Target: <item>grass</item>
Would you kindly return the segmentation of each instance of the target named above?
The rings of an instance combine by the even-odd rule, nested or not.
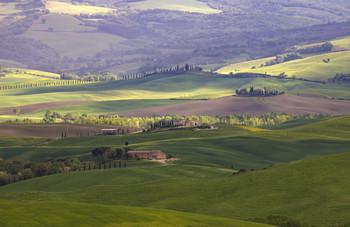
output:
[[[349,50],[350,48],[350,37],[345,37],[343,38],[337,39],[332,41],[332,44],[335,46],[340,48]]]
[[[55,192],[46,189],[56,180],[63,179],[61,175],[57,175],[39,178],[5,186],[0,188],[2,199],[10,202],[20,200],[24,203],[31,201],[44,201],[52,204],[57,201],[61,202],[98,204],[113,205],[123,205],[173,210],[192,213],[197,213],[221,217],[244,219],[272,214],[288,215],[296,219],[312,223],[324,225],[348,223],[349,185],[348,177],[350,153],[341,154],[276,165],[266,170],[250,172],[230,177],[221,177],[214,179],[172,179],[146,182],[134,185],[127,182],[123,185],[123,181],[117,181],[112,185],[100,183],[96,185],[75,190]],[[76,177],[76,181],[69,181],[77,185],[84,180],[83,174],[70,173]],[[40,188],[41,188],[34,191],[31,187]],[[130,176],[134,176],[133,172],[129,172]],[[166,169],[171,167],[158,167]]]
[[[303,59],[295,60],[271,66],[264,67],[260,67],[260,65],[273,59],[275,57],[259,59],[251,61],[242,62],[230,65],[217,70],[218,73],[225,74],[241,72],[260,73],[265,73],[276,76],[284,72],[286,74],[290,77],[295,76],[298,78],[305,78],[307,79],[324,81],[335,76],[336,73],[350,73],[350,68],[348,67],[350,60],[350,37],[346,37],[331,41],[331,43],[339,49],[339,48],[346,51],[322,54],[310,56]],[[327,59],[331,59],[329,63],[325,63],[322,61]],[[256,67],[253,70],[252,67]]]
[[[194,214],[165,210],[145,208],[141,208],[122,206],[114,206],[98,204],[90,204],[70,202],[56,202],[30,201],[18,202],[0,201],[2,216],[2,226],[47,226],[48,223],[51,226],[211,226],[215,225],[240,227],[249,226],[269,226],[261,224],[237,220]],[[19,213],[22,215],[15,215]]]
[[[174,10],[188,12],[194,12],[198,13],[211,14],[219,13],[222,11],[210,8],[207,4],[194,0],[176,0],[178,1],[170,0],[164,0],[160,2],[156,0],[144,0],[146,1],[141,1],[130,3],[128,4],[134,9],[139,9],[143,10],[152,9],[159,9]]]
[[[349,117],[343,117],[312,123],[305,121],[306,125],[298,124],[298,127],[288,128],[277,130],[268,130],[237,126],[225,126],[218,130],[200,131],[193,131],[189,129],[174,130],[121,136],[106,136],[72,137],[56,140],[42,146],[18,146],[12,143],[12,146],[0,147],[0,157],[7,159],[28,159],[34,162],[43,161],[48,158],[56,158],[70,156],[76,156],[83,161],[92,161],[91,151],[98,146],[109,146],[114,148],[122,146],[127,140],[133,149],[140,150],[148,150],[159,149],[168,154],[172,154],[176,157],[181,159],[180,163],[188,165],[194,165],[229,169],[233,164],[235,168],[260,169],[277,163],[294,161],[306,158],[347,152],[350,145],[350,135],[348,128]]]
[[[24,73],[20,71],[17,74],[15,71],[18,69],[9,69],[14,72],[13,73],[6,73],[6,76],[2,78],[0,78],[0,85],[16,84],[21,83],[35,83],[42,82],[57,81],[57,80],[41,77],[32,75],[24,74]],[[59,75],[55,74],[52,74],[44,72],[31,70],[29,70],[25,72],[38,74],[40,75],[56,77]]]
[[[169,105],[185,103],[189,101],[173,100],[162,99],[156,100],[145,100],[139,99],[141,100],[128,100],[106,101],[77,105],[50,108],[51,111],[53,111],[65,114],[68,113],[76,114],[81,113],[85,113],[89,115],[94,115],[109,114],[124,111],[129,111],[137,109],[151,107]],[[30,115],[43,116],[47,110],[41,110],[34,113],[30,113]]]
[[[196,98],[214,98],[232,95],[236,89],[247,88],[251,86],[258,87],[265,87],[293,94],[315,94],[328,97],[343,98],[350,98],[350,88],[345,85],[325,84],[309,82],[297,80],[282,80],[275,78],[247,78],[239,79],[205,76],[188,73],[182,74],[160,74],[140,79],[120,81],[102,82],[93,84],[47,87],[0,91],[0,96],[4,100],[0,103],[0,107],[22,106],[22,105],[56,101],[81,100],[103,101],[141,99],[166,99],[187,97]]]
[[[58,13],[74,15],[80,15],[81,13],[85,14],[89,14],[108,13],[114,10],[110,8],[92,6],[84,5],[75,5],[63,2],[49,1],[46,3],[46,7],[50,12],[51,13]]]
[[[93,219],[88,223],[100,222],[98,212],[107,212],[103,219],[109,223],[121,223],[115,212],[108,212],[104,208],[117,209],[121,206],[130,206],[138,211],[133,213],[135,226],[139,222],[144,225],[143,219],[138,217],[146,210],[163,209],[170,210],[165,212],[185,212],[189,215],[197,214],[244,220],[253,217],[263,217],[271,214],[291,216],[295,219],[323,226],[348,223],[350,197],[348,176],[350,155],[349,151],[350,143],[350,116],[343,116],[320,120],[299,120],[272,130],[242,126],[221,125],[219,130],[195,131],[188,129],[182,129],[121,136],[74,137],[55,140],[48,143],[40,138],[0,138],[0,157],[7,159],[30,159],[35,162],[51,157],[77,156],[82,160],[89,160],[91,150],[98,146],[120,147],[126,140],[133,149],[160,149],[181,159],[166,166],[154,162],[142,161],[129,162],[127,168],[81,171],[47,176],[19,182],[0,187],[1,204],[7,209],[2,214],[5,223],[20,223],[21,219],[8,218],[20,212],[23,219],[47,207],[44,218],[54,225],[63,217],[68,221],[72,219],[78,223],[86,221],[84,214]],[[234,168],[261,169],[233,176],[230,168],[233,163]],[[155,216],[151,224],[163,221],[162,217]],[[38,225],[36,218],[31,218],[28,224]],[[230,224],[237,226],[233,219]],[[211,221],[203,217],[209,225]],[[241,225],[251,226],[249,222]],[[277,164],[282,162],[291,162],[286,164]],[[56,213],[57,219],[51,216]],[[187,222],[184,216],[181,221]]]
[[[348,65],[350,61],[350,51],[342,51],[344,52],[339,52],[322,54],[304,58],[304,59],[295,60],[271,66],[263,67],[261,69],[260,64],[269,60],[267,59],[257,60],[248,62],[231,65],[220,69],[216,72],[224,74],[228,74],[231,72],[237,72],[236,69],[239,72],[264,73],[277,76],[283,72],[290,77],[295,76],[298,78],[304,78],[314,80],[326,81],[328,78],[332,78],[338,73],[349,73],[350,71]],[[331,59],[329,63],[325,63],[322,61],[327,59]],[[255,65],[256,69],[250,69]]]
[[[0,146],[2,147],[6,147],[17,146],[15,147],[22,146],[33,146],[37,145],[50,141],[50,139],[43,138],[27,137],[18,138],[14,137],[10,138],[11,137],[0,137]]]

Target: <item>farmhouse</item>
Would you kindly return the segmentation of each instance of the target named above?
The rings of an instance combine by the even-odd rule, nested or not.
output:
[[[262,89],[258,88],[259,89],[254,89],[253,91],[253,95],[260,96],[261,96],[266,92]]]
[[[179,125],[183,127],[191,127],[200,125],[197,123],[199,122],[194,121],[191,121],[187,119],[176,119],[178,120],[174,120],[173,123],[175,125]]]
[[[138,158],[145,159],[153,160],[162,159],[166,159],[166,154],[159,150],[154,150],[150,151],[128,151],[128,153],[135,157],[136,155]]]

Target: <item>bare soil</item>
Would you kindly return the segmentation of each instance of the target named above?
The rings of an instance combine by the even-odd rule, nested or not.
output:
[[[50,108],[61,106],[72,105],[78,105],[80,104],[91,103],[95,101],[58,101],[56,102],[50,102],[34,104],[27,105],[21,106],[15,106],[20,108],[20,114],[24,114],[32,112]],[[14,115],[16,114],[12,111],[16,107],[6,107],[4,108],[0,108],[0,115]]]
[[[99,125],[85,125],[63,124],[0,124],[0,136],[13,137],[37,137],[54,138],[58,138],[62,137],[62,132],[66,137],[86,136],[90,136],[97,135],[101,134],[101,129],[128,129],[125,127],[118,127]],[[128,131],[133,132],[136,130],[132,128],[129,128]]]
[[[316,98],[287,95],[283,95],[279,96],[274,96],[261,98],[251,97],[233,97],[235,96],[226,97],[210,100],[191,103],[178,104],[165,106],[152,107],[131,111],[116,113],[122,116],[141,116],[139,117],[150,116],[156,114],[163,115],[170,114],[182,116],[198,115],[207,116],[242,114],[249,113],[254,115],[273,112],[280,113],[285,112],[290,113],[301,114],[305,113],[318,114],[320,113],[334,115],[343,115],[350,114],[350,101],[344,100],[336,100],[324,98]]]

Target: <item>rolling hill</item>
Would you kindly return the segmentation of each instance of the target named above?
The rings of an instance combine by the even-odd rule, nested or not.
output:
[[[289,77],[303,78],[311,80],[326,81],[330,78],[332,78],[338,73],[342,73],[346,74],[350,73],[350,68],[348,67],[350,60],[350,55],[349,46],[350,38],[348,37],[343,38],[331,41],[333,44],[335,49],[340,50],[335,52],[312,55],[304,58],[290,61],[270,66],[261,67],[261,65],[265,65],[265,63],[275,58],[273,57],[254,60],[230,65],[217,70],[218,73],[224,74],[228,74],[231,72],[235,73],[239,72],[242,73],[246,72],[251,73],[268,73],[266,74],[277,76],[284,72]],[[328,63],[323,61],[330,59]]]
[[[0,105],[1,119],[30,118],[42,118],[47,109],[64,113],[72,113],[103,114],[120,113],[127,116],[134,115],[170,114],[187,115],[195,114],[216,116],[216,114],[223,115],[238,113],[262,113],[275,111],[280,112],[311,113],[347,114],[348,101],[314,98],[306,98],[297,96],[309,96],[350,99],[350,86],[339,84],[326,84],[297,80],[270,78],[229,78],[192,72],[183,73],[162,73],[138,79],[113,81],[90,84],[62,85],[4,90],[0,91],[0,97],[4,98]],[[262,98],[230,98],[236,89],[251,87],[261,88],[265,87],[272,90],[283,91],[294,96],[285,96]],[[20,106],[23,111],[22,115],[14,116],[12,111],[15,106]],[[32,76],[21,75],[14,85],[29,80]],[[0,80],[0,84],[3,79],[7,80],[12,78],[12,74]],[[194,102],[195,110],[186,102]],[[201,99],[213,99],[207,101],[197,102]],[[137,114],[135,110],[144,109]],[[217,107],[210,108],[211,103]],[[227,98],[216,99],[225,96]],[[321,107],[326,107],[323,111]],[[182,104],[178,106],[173,104]],[[158,107],[171,105],[167,107]],[[40,81],[41,77],[37,77]]]
[[[20,225],[33,226],[65,226],[69,225],[100,226],[186,226],[209,226],[216,225],[238,227],[243,227],[247,226],[258,227],[271,226],[261,224],[238,220],[194,214],[166,210],[146,208],[141,208],[122,206],[115,206],[99,204],[92,204],[69,202],[53,202],[34,201],[18,202],[0,201],[3,217],[0,222],[4,226],[16,226]],[[16,213],[21,213],[20,217],[16,217]],[[39,213],[41,215],[35,215]]]
[[[25,181],[1,187],[2,203],[6,204],[13,203],[6,212],[10,214],[18,210],[21,205],[36,207],[42,205],[51,204],[49,215],[57,210],[61,210],[60,206],[52,205],[67,203],[68,207],[73,206],[77,208],[81,206],[85,207],[84,213],[89,213],[93,206],[108,205],[112,207],[116,205],[125,205],[135,207],[146,207],[204,214],[221,217],[236,218],[243,220],[253,217],[260,217],[272,214],[287,215],[299,220],[323,226],[334,224],[343,224],[348,222],[348,189],[347,173],[349,169],[349,153],[334,155],[277,165],[265,170],[248,172],[235,176],[212,179],[182,179],[162,180],[138,183],[136,188],[131,182],[120,181],[111,185],[106,185],[102,182],[90,187],[82,187],[77,190],[67,190],[58,188],[54,192],[50,192],[45,188],[63,176],[56,175]],[[84,179],[84,175],[92,172],[73,174],[69,178],[75,178],[76,187],[80,187],[79,182]],[[134,173],[130,172],[126,174],[132,177]],[[114,220],[112,215],[108,220]],[[164,169],[173,167],[160,167]],[[39,190],[38,185],[43,186]],[[69,215],[75,215],[75,211]]]
[[[347,126],[349,121],[349,117],[337,117],[329,120],[310,124],[305,120],[306,126],[300,125],[296,127],[277,130],[268,130],[242,126],[223,125],[217,130],[206,130],[194,131],[190,129],[159,131],[148,133],[132,134],[121,136],[90,136],[76,137],[75,132],[80,130],[72,126],[67,126],[70,132],[69,137],[55,140],[48,143],[32,142],[29,137],[27,145],[13,143],[7,146],[5,142],[13,139],[6,137],[2,137],[3,144],[0,148],[0,157],[7,159],[26,159],[36,162],[44,161],[49,159],[70,156],[77,157],[82,161],[92,161],[91,151],[97,147],[101,146],[120,147],[127,141],[133,149],[142,150],[152,150],[159,149],[168,154],[172,154],[176,157],[181,159],[180,163],[191,165],[196,165],[223,168],[229,168],[233,165],[237,168],[260,169],[276,163],[287,162],[312,157],[347,152],[349,145],[349,134]],[[57,128],[53,126],[46,129],[39,126],[31,125],[26,127],[27,132],[32,127],[38,127],[43,130],[43,134],[61,136],[62,130],[67,131],[66,127]],[[92,135],[102,127],[88,128]],[[26,130],[19,126],[18,136]],[[134,162],[133,165],[143,165],[143,162]],[[81,129],[84,133],[87,129]]]

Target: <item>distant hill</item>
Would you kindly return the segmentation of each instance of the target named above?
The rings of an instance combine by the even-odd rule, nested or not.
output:
[[[348,66],[350,62],[350,45],[349,47],[350,37],[345,37],[331,41],[334,46],[333,51],[317,53],[308,53],[304,54],[304,58],[272,65],[268,62],[274,61],[277,57],[272,57],[254,60],[252,61],[242,62],[230,65],[217,70],[218,73],[226,74],[233,73],[265,73],[276,76],[282,75],[289,77],[302,78],[311,80],[326,81],[331,78],[332,78],[338,73],[343,73],[345,74],[350,73],[350,70]],[[320,45],[322,44],[310,44],[308,47]]]
[[[5,66],[23,65],[28,68],[37,69],[58,73],[62,71],[83,74],[88,72],[93,73],[110,72],[122,74],[151,71],[157,68],[166,68],[187,63],[199,65],[207,69],[213,70],[230,63],[259,58],[276,53],[293,45],[317,41],[349,35],[347,23],[348,15],[348,2],[336,1],[331,4],[327,1],[310,1],[306,3],[298,0],[261,2],[251,1],[238,1],[232,2],[220,0],[198,1],[180,1],[168,0],[160,2],[152,0],[138,1],[81,1],[72,3],[71,1],[39,1],[29,0],[24,3],[14,1],[1,3],[0,30],[2,38],[0,42],[0,63]],[[312,25],[321,25],[318,30],[310,31]],[[302,29],[301,34],[293,29]]]

